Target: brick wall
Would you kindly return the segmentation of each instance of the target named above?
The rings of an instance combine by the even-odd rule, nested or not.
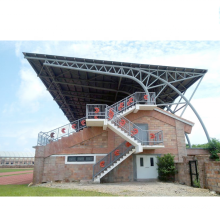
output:
[[[195,160],[194,156],[184,156],[182,162],[179,162],[175,163],[175,166],[178,171],[176,175],[175,176],[175,181],[176,181],[182,184],[187,184],[185,185],[191,186],[190,172],[189,167],[189,161]]]
[[[185,184],[191,186],[190,172],[189,169],[189,161],[194,160],[198,161],[197,162],[197,166],[199,177],[200,187],[216,191],[216,192],[220,193],[220,161],[213,161],[209,159],[210,155],[197,155],[193,156],[189,156],[183,157],[183,162],[175,164],[177,169],[178,169],[178,173],[175,176],[175,180],[179,182],[180,183]]]
[[[184,123],[170,117],[161,113],[154,111],[138,111],[140,112],[130,114],[126,117],[134,123],[147,123],[148,125],[148,129],[151,130],[162,130],[163,132],[164,143],[163,143],[165,147],[163,148],[152,150],[144,150],[144,154],[148,153],[149,154],[165,154],[170,153],[172,154],[176,157],[174,158],[176,162],[182,161],[182,156],[187,156],[186,152],[185,133],[186,132],[188,133],[190,129],[185,130],[186,127]]]
[[[205,168],[206,178],[205,180],[206,188],[210,188],[209,189],[217,192],[220,193],[220,161],[208,161],[210,162],[205,162]]]
[[[129,182],[134,181],[133,175],[134,177],[133,170],[133,155],[130,155],[128,158],[121,163],[115,168],[106,175],[101,179],[101,182]]]
[[[68,137],[64,137],[59,140],[60,141],[52,142],[46,146],[36,147],[34,175],[34,184],[42,182],[63,180],[64,181],[70,181],[87,180],[92,179],[93,165],[91,164],[65,164],[63,155],[84,154],[107,154],[123,142],[125,141],[122,138],[109,129],[104,130],[100,127],[88,127],[79,132],[73,134]],[[160,149],[152,150],[144,150],[143,154],[162,154],[170,153],[174,155],[177,162],[182,160],[182,156],[186,156],[184,132],[191,133],[191,127],[159,112],[153,111],[139,111],[136,113],[132,113],[126,116],[130,120],[134,123],[139,123],[148,124],[148,130],[163,130],[164,142],[165,147]],[[130,156],[104,178],[103,181],[111,181],[115,182],[128,181],[133,181],[133,156]],[[55,157],[50,155],[61,155]],[[97,161],[101,159],[97,158]]]

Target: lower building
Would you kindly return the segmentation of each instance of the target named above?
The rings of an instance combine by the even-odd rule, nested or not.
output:
[[[70,182],[84,180],[97,180],[103,182],[111,182],[134,181],[151,180],[156,179],[158,175],[157,166],[157,157],[169,153],[175,155],[175,162],[182,162],[182,156],[187,156],[185,137],[185,133],[190,134],[194,123],[156,107],[152,110],[139,110],[138,112],[134,110],[125,117],[134,125],[138,125],[139,132],[132,137],[137,140],[142,135],[146,141],[139,153],[136,147],[132,146],[127,138],[118,131],[113,129],[108,124],[107,128],[101,127],[89,126],[78,132],[75,132],[68,136],[49,143],[45,146],[36,146],[34,177],[34,184],[39,183],[53,181],[63,181]],[[95,119],[86,120],[87,125],[88,124]]]
[[[34,153],[28,152],[23,152],[5,151],[0,151],[0,168],[18,168],[23,167],[25,168],[34,167]]]

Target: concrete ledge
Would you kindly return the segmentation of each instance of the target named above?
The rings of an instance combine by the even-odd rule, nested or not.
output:
[[[188,149],[186,149],[187,152],[187,156],[202,155],[209,155],[209,151],[206,149],[192,148]]]
[[[156,105],[146,105],[136,104],[136,109],[139,110],[153,110],[158,106]]]
[[[148,150],[155,149],[163,148],[166,146],[162,145],[144,145],[143,148],[145,150],[150,149]]]
[[[103,127],[104,123],[106,119],[86,119],[86,125],[89,126],[99,127]]]

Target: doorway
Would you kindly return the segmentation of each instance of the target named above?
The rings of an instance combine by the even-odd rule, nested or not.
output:
[[[137,180],[140,179],[157,179],[158,177],[158,171],[157,169],[158,167],[156,163],[157,163],[157,157],[153,155],[136,155],[136,160],[137,176]]]

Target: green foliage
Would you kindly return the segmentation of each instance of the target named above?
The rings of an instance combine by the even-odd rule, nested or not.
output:
[[[161,157],[157,157],[158,159],[158,164],[157,162],[158,168],[158,176],[159,180],[165,181],[174,180],[174,176],[177,171],[175,168],[174,161],[174,156],[173,156],[169,153]]]
[[[200,188],[200,183],[198,179],[198,182],[196,178],[193,182],[194,187]]]
[[[220,153],[220,141],[215,138],[212,138],[210,142],[208,144],[208,149],[211,155],[210,158],[213,159],[217,160],[218,162],[219,158],[217,154],[218,153]]]
[[[59,189],[55,188],[37,187],[29,187],[26,185],[0,185],[0,196],[46,196],[84,196],[116,196],[111,194],[91,191],[86,191],[75,189]]]
[[[196,144],[198,145],[194,144],[192,146],[192,148],[208,148],[208,143],[204,143],[206,144]],[[186,148],[189,148],[189,146],[190,145],[186,144]]]

